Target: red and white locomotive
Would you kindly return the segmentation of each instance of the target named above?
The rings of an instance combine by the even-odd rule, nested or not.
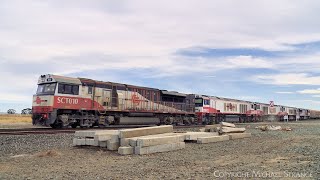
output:
[[[260,121],[263,115],[263,111],[260,109],[262,108],[261,104],[256,103],[247,101],[217,97],[213,96],[195,95],[195,113],[197,114],[198,118],[201,122],[207,122],[207,123],[224,121],[228,118],[229,119],[235,119],[240,122],[253,121]]]
[[[208,123],[215,122],[217,123],[229,119],[233,119],[233,121],[246,122],[269,121],[278,121],[301,120],[310,118],[310,110],[278,105],[273,105],[273,103],[268,104],[262,103],[239,100],[212,96],[195,95],[195,112],[197,115],[199,121]],[[319,114],[318,111],[312,111],[315,118]]]
[[[33,124],[38,124],[55,127],[71,126],[75,127],[79,126],[84,127],[88,127],[96,125],[100,125],[119,124],[123,123],[128,124],[152,123],[167,124],[177,123],[190,124],[195,122],[194,107],[189,96],[181,93],[144,87],[109,82],[105,82],[82,78],[73,78],[47,74],[49,75],[41,75],[38,81],[38,87],[37,92],[33,97],[33,103],[32,107],[33,117]]]

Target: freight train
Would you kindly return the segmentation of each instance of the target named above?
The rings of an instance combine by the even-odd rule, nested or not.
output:
[[[218,97],[193,94],[187,94],[153,88],[124,84],[119,83],[98,81],[85,78],[75,78],[48,74],[39,76],[37,92],[33,97],[32,112],[32,121],[34,125],[38,124],[55,128],[67,127],[70,126],[74,128],[78,126],[82,127],[105,126],[123,124],[182,124],[186,125],[195,124],[210,124],[224,121],[228,118],[233,118],[240,122],[271,120],[297,120],[320,117],[319,111],[282,106],[278,105],[272,106],[268,104],[232,99]]]

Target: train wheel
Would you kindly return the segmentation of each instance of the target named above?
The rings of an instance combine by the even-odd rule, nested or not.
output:
[[[202,119],[202,123],[203,125],[207,125],[210,124],[209,116],[203,116]]]
[[[224,115],[225,116],[221,116],[219,122],[220,123],[221,122],[225,122],[226,120],[226,116]]]
[[[246,116],[240,116],[239,119],[240,124],[241,123],[245,123],[246,121]]]
[[[215,124],[215,121],[216,117],[214,116],[210,116],[209,119],[209,123],[210,125]]]
[[[120,124],[120,120],[121,116],[115,116],[114,119],[114,125],[119,125]]]
[[[215,124],[219,124],[219,116],[216,116],[215,119]]]
[[[173,122],[173,118],[168,116],[164,118],[164,124],[169,125],[171,125]]]
[[[55,129],[61,129],[63,126],[62,122],[58,122],[56,121],[52,124],[50,124],[51,127]]]
[[[36,119],[34,115],[32,117],[32,124],[35,125],[36,125]]]
[[[183,117],[180,116],[176,116],[174,119],[174,123],[175,125],[179,125],[183,124],[183,120],[184,122]]]
[[[184,120],[183,124],[186,125],[191,125],[191,123],[189,119],[185,120]]]
[[[184,125],[189,125],[189,123],[188,116],[184,116],[182,122]]]

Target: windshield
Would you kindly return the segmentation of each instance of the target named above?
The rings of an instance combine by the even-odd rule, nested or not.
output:
[[[195,107],[202,107],[203,105],[203,99],[201,98],[196,98],[195,101]]]
[[[51,83],[49,84],[42,84],[38,85],[37,94],[38,95],[44,94],[47,95],[53,95],[55,91],[56,85],[56,83]]]

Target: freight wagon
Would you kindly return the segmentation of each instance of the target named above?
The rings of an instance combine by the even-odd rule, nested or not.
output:
[[[310,110],[310,118],[313,119],[320,119],[320,111],[312,110]]]

